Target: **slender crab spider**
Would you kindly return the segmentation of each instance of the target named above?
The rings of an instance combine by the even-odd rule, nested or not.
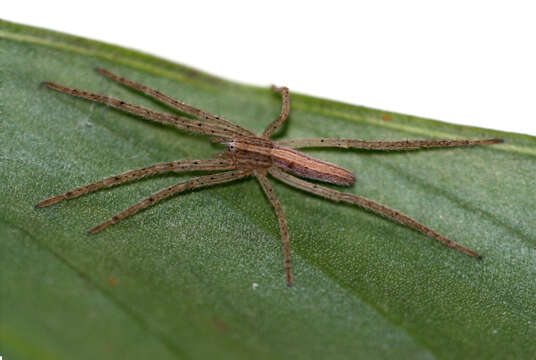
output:
[[[351,172],[336,165],[310,157],[294,148],[329,147],[377,150],[411,150],[425,148],[468,146],[494,144],[502,141],[496,138],[468,140],[415,140],[393,141],[367,141],[355,139],[324,138],[271,141],[270,137],[283,123],[289,114],[290,102],[289,90],[285,87],[272,87],[273,91],[282,95],[282,108],[279,116],[258,136],[238,125],[165,95],[159,91],[123,78],[103,69],[96,69],[99,73],[123,85],[143,93],[197,119],[161,113],[114,98],[68,87],[45,81],[45,86],[63,93],[101,103],[155,122],[172,125],[179,129],[212,137],[213,141],[225,144],[228,149],[213,159],[189,160],[179,160],[157,164],[111,176],[96,182],[76,188],[38,203],[35,208],[44,207],[94,191],[151,175],[172,172],[199,171],[222,171],[213,174],[198,177],[172,185],[151,195],[89,230],[93,234],[164,199],[188,190],[229,182],[252,175],[256,177],[274,210],[278,221],[282,245],[287,286],[292,284],[288,228],[282,207],[266,174],[293,187],[337,202],[342,201],[359,206],[414,229],[444,244],[470,256],[481,259],[478,253],[453,241],[407,216],[395,210],[360,196],[341,192],[303,180],[307,178],[344,186],[351,186],[356,180]]]

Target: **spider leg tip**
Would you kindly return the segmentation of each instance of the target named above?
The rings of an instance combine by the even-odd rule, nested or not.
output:
[[[98,73],[104,76],[109,77],[112,75],[110,72],[103,68],[99,67],[95,67],[94,70]]]
[[[106,228],[110,224],[106,222],[100,224],[95,226],[88,231],[89,236],[90,235],[93,235],[101,231]]]
[[[483,259],[482,255],[478,255],[477,260],[481,261]]]
[[[276,92],[274,93],[279,93],[284,92],[282,91],[286,89],[289,90],[284,86],[280,86],[282,87],[277,86],[274,84],[273,83],[270,87],[272,91]]]
[[[41,208],[43,208],[54,204],[60,201],[62,199],[58,199],[57,197],[53,198],[52,198],[44,200],[36,204],[35,207],[36,209]]]

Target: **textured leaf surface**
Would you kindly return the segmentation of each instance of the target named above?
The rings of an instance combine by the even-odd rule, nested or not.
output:
[[[357,184],[347,190],[379,201],[403,212],[483,254],[481,263],[447,248],[418,233],[360,209],[315,198],[274,181],[274,186],[286,212],[290,229],[295,287],[285,287],[276,219],[258,184],[252,179],[181,195],[136,215],[94,236],[87,236],[87,229],[156,190],[194,175],[190,174],[161,176],[106,190],[36,211],[32,205],[45,198],[102,177],[161,161],[209,157],[222,149],[201,137],[192,136],[92,103],[47,90],[38,84],[45,80],[119,97],[160,110],[172,110],[100,77],[92,68],[104,67],[259,132],[279,113],[280,99],[268,90],[235,84],[148,55],[61,34],[0,22],[0,354],[7,359],[127,359],[167,358],[294,359],[357,358],[378,359],[533,358],[536,351],[536,233],[535,210],[536,138],[464,127],[292,94],[292,116],[278,137],[348,137],[374,139],[503,137],[506,143],[491,147],[389,153],[316,149],[307,153],[355,171]]]

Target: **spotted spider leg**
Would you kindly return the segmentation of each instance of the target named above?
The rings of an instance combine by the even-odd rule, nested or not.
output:
[[[337,202],[341,201],[356,205],[369,210],[373,212],[414,229],[440,242],[449,247],[454,248],[470,256],[480,259],[482,258],[478,253],[453,241],[407,216],[395,210],[363,197],[356,195],[341,192],[303,180],[284,172],[273,167],[268,170],[273,177],[291,186],[302,190]]]
[[[89,230],[89,234],[93,234],[102,230],[110,225],[114,224],[125,218],[134,214],[143,209],[171,196],[189,190],[233,181],[242,178],[251,174],[251,170],[235,170],[198,177],[170,186],[148,196],[132,206],[113,216],[107,220]]]
[[[268,171],[273,177],[289,185],[334,201],[342,201],[357,205],[414,229],[448,246],[456,249],[470,256],[481,259],[480,255],[474,251],[455,242],[407,216],[386,206],[360,196],[344,193],[311,183],[286,173],[276,166],[272,166]],[[369,141],[357,139],[317,138],[311,139],[288,139],[273,142],[277,146],[285,146],[291,148],[326,147],[353,148],[371,150],[415,150],[424,148],[469,146],[495,144],[503,141],[497,138],[460,140],[456,139],[426,140],[380,141]],[[283,104],[280,117],[270,124],[263,134],[269,137],[287,118],[289,111],[289,93],[287,88],[271,87],[275,91],[283,94]],[[281,210],[278,218],[284,216]]]
[[[279,117],[275,119],[272,123],[267,126],[262,135],[263,138],[268,139],[272,136],[275,131],[285,122],[288,116],[290,109],[290,100],[289,89],[286,87],[280,87],[272,86],[272,90],[277,93],[282,93],[282,108]]]
[[[279,226],[284,260],[284,266],[286,274],[287,286],[291,286],[292,282],[290,254],[289,239],[288,229],[287,224],[282,207],[266,175],[266,170],[255,170],[254,173],[273,208],[277,217]]]
[[[147,176],[171,172],[204,171],[230,170],[235,168],[232,161],[228,159],[207,159],[203,160],[179,160],[171,162],[158,163],[153,165],[134,170],[130,170],[126,172],[108,177],[103,179],[68,191],[64,193],[42,201],[36,205],[37,208],[44,207],[57,203],[63,200],[75,198],[88,193],[105,187],[109,187],[142,178]]]
[[[496,138],[462,140],[456,139],[426,140],[413,140],[391,141],[368,141],[356,139],[320,138],[313,138],[311,139],[287,139],[274,142],[278,145],[287,146],[293,148],[322,147],[352,148],[356,149],[377,150],[415,150],[425,148],[448,147],[457,147],[495,144],[503,141]]]
[[[198,111],[194,115],[203,115],[204,122],[154,111],[114,98],[81,90],[70,88],[50,82],[43,82],[44,85],[54,90],[93,101],[106,104],[123,111],[164,124],[172,125],[179,129],[226,139],[230,139],[245,133],[232,125],[225,120],[187,105],[179,108],[180,102],[173,103],[172,99],[159,92],[124,79],[119,78],[125,85],[133,87],[157,98],[187,113]],[[76,188],[65,193],[40,202],[36,207],[42,207],[54,204],[62,200],[77,197],[89,192],[102,188],[141,178],[150,175],[169,172],[231,170],[237,168],[230,159],[222,158],[217,159],[195,160],[181,160],[165,163],[161,163],[115,175],[93,183]],[[162,190],[144,199],[140,202],[91,229],[89,233],[94,233],[165,198],[186,190],[232,181],[249,175],[252,171],[237,170],[195,178],[172,186]],[[117,77],[111,73],[103,71],[99,71],[109,77]]]
[[[102,103],[126,112],[160,123],[175,126],[176,128],[195,133],[218,137],[224,139],[230,139],[240,134],[226,125],[218,123],[209,123],[191,119],[184,117],[158,112],[139,106],[130,104],[122,100],[111,97],[93,93],[82,90],[69,88],[61,85],[49,82],[42,83],[51,89],[77,97],[84,98],[95,102]]]
[[[286,276],[287,286],[292,286],[291,261],[288,227],[283,209],[266,175],[266,169],[262,170],[255,170],[254,173],[269,201],[273,208],[278,221],[279,228],[283,253],[284,265]],[[286,87],[279,87],[272,85],[272,90],[277,93],[281,93],[282,97],[282,106],[280,114],[275,120],[266,127],[261,136],[265,139],[269,139],[278,128],[287,120],[290,109],[290,100],[289,89]]]
[[[226,120],[219,116],[214,115],[210,113],[175,99],[164,94],[159,91],[116,75],[107,70],[98,67],[97,71],[108,78],[126,86],[141,92],[170,106],[178,110],[196,117],[201,121],[209,123],[221,125],[232,130],[237,134],[244,136],[255,136],[252,132],[238,125]]]

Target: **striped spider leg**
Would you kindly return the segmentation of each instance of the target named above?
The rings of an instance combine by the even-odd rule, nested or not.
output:
[[[66,199],[71,199],[102,188],[116,185],[151,175],[172,172],[199,171],[222,171],[187,180],[158,191],[89,230],[93,234],[137,212],[162,200],[188,190],[229,182],[252,175],[256,177],[273,208],[278,221],[282,245],[287,286],[292,284],[289,238],[288,228],[282,207],[270,183],[267,174],[288,185],[334,201],[342,201],[362,207],[414,229],[446,245],[476,258],[481,258],[479,254],[449,239],[403,214],[378,203],[360,196],[336,191],[301,179],[308,178],[345,186],[353,185],[355,178],[351,172],[336,165],[313,158],[294,149],[310,147],[331,147],[382,150],[411,150],[425,148],[484,145],[499,143],[501,139],[451,140],[367,141],[355,139],[297,139],[270,141],[271,136],[288,118],[290,107],[289,88],[272,86],[273,91],[282,95],[282,105],[280,115],[258,136],[246,129],[217,116],[172,98],[158,91],[123,78],[103,69],[97,69],[98,72],[112,80],[143,93],[198,120],[154,111],[140,106],[130,104],[122,100],[48,82],[43,85],[60,92],[104,104],[149,120],[173,126],[181,130],[208,136],[215,142],[224,143],[228,149],[212,159],[192,160],[180,160],[156,164],[115,175],[87,185],[81,186],[38,203],[36,207],[45,207]],[[288,174],[293,173],[301,178]]]

